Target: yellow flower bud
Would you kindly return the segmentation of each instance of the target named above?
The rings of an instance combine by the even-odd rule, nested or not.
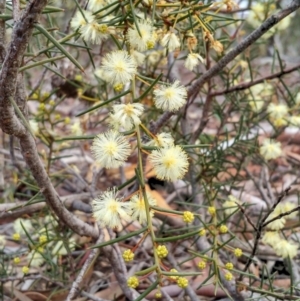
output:
[[[128,287],[133,288],[134,288],[138,287],[139,283],[139,281],[137,277],[135,276],[131,276],[133,277],[129,277],[127,281],[127,283]]]

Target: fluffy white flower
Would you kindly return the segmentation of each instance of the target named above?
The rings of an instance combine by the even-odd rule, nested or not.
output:
[[[30,127],[32,131],[35,135],[39,133],[39,127],[38,122],[32,119],[30,120],[29,121]]]
[[[174,140],[171,134],[169,133],[163,132],[159,134],[153,139],[147,143],[148,146],[161,147],[165,147],[173,146],[174,144]]]
[[[261,111],[261,110],[263,107],[265,103],[263,100],[250,100],[249,102],[250,108],[251,106],[252,111],[257,112]]]
[[[291,258],[291,259],[297,255],[298,244],[296,244],[292,242],[290,242],[284,239],[280,239],[282,240],[277,241],[277,243],[273,245],[273,247],[277,255],[282,257],[283,258],[287,258],[287,257]]]
[[[267,83],[261,83],[253,86],[249,89],[251,93],[249,94],[254,97],[253,98],[261,100],[262,99],[269,98],[273,95],[274,91],[273,87],[271,84]]]
[[[111,1],[101,0],[89,0],[88,5],[88,9],[92,10],[91,11],[95,12],[103,8],[108,5]]]
[[[71,128],[71,133],[75,135],[75,136],[79,136],[83,134],[83,131],[82,130],[80,121],[77,121],[72,124],[74,125],[71,125],[70,130]]]
[[[0,249],[4,248],[4,247],[6,243],[6,237],[4,235],[0,235]]]
[[[137,65],[138,66],[142,65],[144,63],[146,56],[146,55],[137,51],[133,50],[132,52],[131,50],[131,55],[135,61]]]
[[[42,255],[39,251],[33,250],[27,255],[27,260],[30,264],[31,267],[38,267],[42,265],[45,261],[44,257]]]
[[[265,101],[269,101],[269,100],[272,96],[274,94],[274,90],[272,85],[268,83],[262,83],[251,87],[248,92],[248,96],[249,104],[252,110],[256,112],[259,112],[263,107],[265,103]]]
[[[155,89],[154,92],[155,97],[154,98],[155,106],[160,109],[164,111],[175,111],[181,108],[186,102],[187,95],[187,91],[185,87],[181,86],[179,81],[175,81],[172,85],[168,86],[163,86],[159,89]]]
[[[269,113],[270,118],[275,119],[281,119],[287,116],[288,112],[288,107],[284,104],[275,104],[271,103],[271,105],[270,103],[267,109],[268,114]]]
[[[188,169],[188,156],[182,148],[178,146],[171,146],[173,147],[158,149],[160,150],[155,150],[150,154],[149,159],[154,168],[154,172],[156,173],[157,178],[163,180],[174,181],[183,178]]]
[[[115,124],[115,126],[124,128],[126,130],[130,130],[141,123],[140,117],[144,110],[144,108],[142,104],[138,103],[130,103],[126,104],[118,104],[113,106],[113,113],[111,116],[111,120],[113,120]]]
[[[120,51],[115,51],[110,53],[106,55],[102,62],[101,71],[96,71],[95,73],[98,77],[98,72],[100,77],[104,75],[105,80],[113,85],[120,84],[125,84],[129,82],[133,77],[136,73],[137,66],[135,61],[132,56],[128,55],[126,51],[122,50],[118,50]]]
[[[268,224],[267,227],[268,228],[272,230],[279,230],[283,228],[285,224],[286,220],[283,216],[282,218],[279,218]],[[272,212],[269,216],[266,221],[267,222],[278,216],[278,213],[276,212]]]
[[[296,104],[300,104],[300,93],[299,91],[295,97],[295,102]]]
[[[129,28],[129,29],[127,33],[127,38],[129,42],[131,47],[138,50],[139,51],[143,51],[154,48],[157,37],[157,36],[151,23],[147,20],[138,20],[137,23],[140,33],[138,31],[135,25],[134,24],[134,28]]]
[[[74,250],[76,245],[75,240],[72,236],[68,241],[63,241],[61,240],[57,241],[53,241],[53,245],[52,243],[50,244],[51,248],[51,252],[53,256],[57,257],[59,255],[67,255],[69,252],[70,251]],[[68,244],[68,247],[66,247],[66,244]]]
[[[30,220],[28,219],[24,219],[20,218],[16,220],[15,220],[13,224],[14,229],[15,233],[21,234],[19,235],[22,236],[26,236],[26,233],[31,233],[33,230],[34,229],[32,224]],[[25,231],[26,229],[26,232]]]
[[[223,208],[225,208],[225,213],[226,215],[230,215],[236,212],[238,209],[239,208],[237,204],[240,204],[240,201],[232,195],[229,195],[227,200],[223,203]]]
[[[204,61],[204,60],[199,54],[195,53],[190,53],[187,57],[187,59],[185,61],[185,67],[191,71],[195,68],[194,67],[198,65],[200,61],[202,64]]]
[[[262,146],[260,148],[260,154],[267,160],[275,159],[281,156],[282,153],[281,144],[280,142],[276,142],[270,139],[265,139],[263,142]]]
[[[78,10],[75,15],[72,19],[70,24],[72,29],[76,30],[77,29],[87,24],[88,23],[92,23],[94,20],[95,19],[91,12],[89,11],[82,10],[83,14]],[[84,13],[84,17],[83,15]]]
[[[298,127],[300,127],[300,116],[290,116],[288,119],[289,123],[293,126]]]
[[[292,203],[287,201],[288,202],[280,203],[278,204],[274,211],[278,215],[284,213],[286,213],[296,208],[297,207],[296,204]],[[290,214],[285,216],[286,219],[289,219],[297,217],[298,213],[298,211],[296,211]]]
[[[110,130],[110,131],[100,134],[95,137],[92,145],[91,150],[96,160],[102,167],[111,168],[116,168],[124,164],[131,152],[131,148],[129,143],[125,137],[114,130]]]
[[[256,28],[261,25],[262,22],[272,14],[277,11],[276,10],[276,6],[274,3],[267,5],[266,5],[262,3],[256,3],[256,4],[252,6],[251,10],[247,18],[247,22],[254,28]],[[280,31],[286,30],[290,25],[292,17],[292,15],[289,15],[277,24],[261,38],[266,39],[273,35],[277,30]]]
[[[143,224],[147,222],[147,217],[146,212],[145,201],[142,195],[135,195],[130,199],[129,206],[130,210],[132,211],[131,216],[133,220],[137,220],[140,222],[139,223]],[[150,206],[156,206],[156,200],[152,198],[150,194],[147,193],[147,199]],[[150,210],[150,215],[153,216],[153,210]]]
[[[168,32],[168,33],[164,35],[164,36],[161,40],[161,45],[166,48],[170,51],[174,51],[175,49],[180,47],[180,41],[176,34],[172,32]]]
[[[97,198],[92,201],[92,205],[93,215],[95,219],[99,222],[101,226],[107,226],[111,228],[120,228],[122,219],[129,221],[131,212],[128,202],[122,202],[122,198],[117,198],[117,192],[115,188],[104,192]]]
[[[281,238],[278,232],[272,231],[269,231],[265,232],[262,238],[262,242],[265,244],[268,244],[272,246],[276,245],[281,239]]]
[[[106,24],[98,24],[95,20],[94,22],[88,23],[82,26],[80,30],[82,38],[86,41],[90,41],[91,43],[99,45],[102,41],[107,39],[109,35],[109,33],[108,28]]]

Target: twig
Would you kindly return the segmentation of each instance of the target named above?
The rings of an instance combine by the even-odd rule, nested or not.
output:
[[[299,64],[295,66],[281,71],[261,78],[250,82],[241,83],[237,85],[221,91],[217,91],[213,93],[209,94],[213,97],[221,95],[223,95],[231,93],[235,91],[241,91],[249,88],[256,85],[264,82],[267,80],[269,80],[282,77],[283,75],[291,73],[298,70],[300,68],[300,64]]]
[[[94,301],[110,301],[102,298],[100,298],[95,296],[91,294],[84,291],[81,291],[80,293],[81,295],[90,299]]]
[[[18,21],[18,20],[20,16],[20,5],[19,0],[12,0],[13,12],[13,19],[15,22]]]
[[[242,213],[245,217],[250,225],[252,226],[255,231],[257,231],[257,228],[253,223],[246,213],[244,209],[239,203],[235,202],[235,203],[239,208]]]
[[[264,190],[264,188],[262,186],[261,180],[257,180],[257,182],[254,177],[248,169],[249,168],[245,167],[245,170],[247,174],[253,182],[255,186],[258,190],[259,191],[261,196],[265,201],[269,206],[272,202]]]
[[[14,220],[26,214],[32,214],[40,211],[44,209],[48,205],[44,202],[41,202],[32,204],[28,204],[25,202],[15,202],[17,203],[0,204],[0,218],[2,222],[6,219]],[[83,211],[81,212],[91,213],[91,205],[83,203],[88,207],[78,205],[78,203],[74,205],[74,202],[81,202],[90,200],[90,193],[84,193],[80,194],[73,194],[66,196],[60,197],[63,206],[67,209],[75,209]]]
[[[0,19],[0,63],[3,63],[6,53],[5,45],[6,43],[6,30],[5,21],[4,19]],[[0,0],[0,14],[5,14],[6,6],[5,8],[6,0]]]
[[[17,281],[25,281],[28,279],[39,280],[41,279],[51,283],[55,284],[60,287],[63,288],[65,288],[65,285],[62,283],[55,280],[53,280],[43,275],[27,275],[29,276],[20,277],[16,277],[12,276],[8,277],[0,277],[0,282],[2,282],[2,283],[10,281],[10,282]]]
[[[275,198],[272,188],[270,184],[270,178],[269,171],[267,167],[268,166],[263,166],[262,172],[263,170],[264,180],[265,180],[268,193],[271,199],[271,202],[272,204],[274,199],[275,201]]]
[[[92,249],[82,268],[76,279],[73,283],[68,295],[66,299],[66,301],[70,301],[78,295],[80,288],[82,282],[85,274],[92,264],[93,262],[96,258],[99,252],[99,249]],[[103,238],[103,234],[101,233],[96,243],[98,243],[97,244],[101,242]]]
[[[214,99],[211,95],[212,86],[212,82],[211,79],[207,79],[208,86],[208,90],[206,99],[203,106],[202,115],[200,119],[200,123],[198,127],[194,132],[192,136],[192,142],[194,143],[198,138],[206,126],[209,120],[209,113],[213,99]],[[206,48],[206,68],[208,71],[211,67],[210,52],[210,44],[208,40],[205,44]],[[186,106],[184,116],[186,116],[186,114],[188,106]]]
[[[285,265],[291,267],[290,271],[291,275],[293,281],[292,282],[296,289],[295,288],[295,293],[298,297],[300,294],[300,281],[299,266],[297,262],[288,258],[284,260]]]

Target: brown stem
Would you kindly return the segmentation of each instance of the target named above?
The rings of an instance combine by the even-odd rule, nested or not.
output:
[[[242,83],[224,90],[215,92],[210,94],[213,97],[221,95],[223,95],[231,93],[235,91],[239,91],[247,89],[253,86],[264,82],[267,80],[269,80],[282,77],[283,75],[291,73],[298,70],[300,68],[300,64],[299,64],[295,66],[281,71],[261,78],[253,81],[249,82]]]

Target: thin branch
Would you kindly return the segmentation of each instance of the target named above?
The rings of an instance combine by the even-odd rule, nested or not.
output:
[[[18,21],[18,20],[20,16],[20,5],[19,0],[12,0],[13,12],[13,19],[15,22]]]
[[[91,294],[84,291],[81,291],[80,294],[85,297],[94,301],[109,301],[109,300],[97,297]]]
[[[6,53],[5,45],[6,41],[6,37],[5,39],[6,33],[5,21],[4,19],[0,19],[0,63],[3,63]],[[0,0],[0,14],[5,14],[5,8],[6,0]]]
[[[13,220],[18,218],[26,214],[32,214],[40,211],[44,209],[48,205],[44,202],[41,202],[33,204],[28,204],[24,202],[20,202],[0,204],[0,219],[3,223],[5,219]],[[90,193],[82,193],[80,194],[73,194],[66,196],[60,197],[63,206],[70,210],[79,210],[87,213],[91,213],[91,205],[82,202],[90,200]],[[95,194],[100,193],[100,191],[96,191]],[[81,204],[83,204],[89,207],[86,207]],[[81,205],[78,205],[80,201]]]
[[[293,72],[298,70],[300,68],[300,64],[299,64],[295,66],[281,71],[258,79],[250,82],[247,82],[241,83],[235,86],[230,87],[227,89],[221,91],[217,91],[213,93],[209,94],[213,97],[221,95],[223,95],[231,93],[235,91],[241,91],[247,89],[251,87],[269,80],[282,77],[282,76]]]
[[[211,95],[212,86],[212,82],[211,79],[207,79],[208,87],[208,91],[206,99],[203,106],[202,115],[200,119],[200,123],[198,127],[194,132],[192,136],[192,140],[191,142],[195,143],[195,142],[198,138],[206,126],[209,120],[209,113],[213,99]],[[206,68],[208,71],[211,67],[210,52],[210,43],[208,40],[205,44],[206,48]],[[188,106],[185,107],[185,112],[184,116],[186,116],[186,113]]]
[[[85,275],[87,271],[95,260],[97,256],[99,253],[99,249],[93,249],[89,251],[91,252],[90,253],[79,273],[76,278],[76,279],[73,283],[68,295],[66,299],[66,301],[70,301],[78,295],[80,289],[81,283],[82,283],[84,279],[84,275]],[[99,243],[103,240],[103,235],[100,235],[96,243],[98,244]]]
[[[263,187],[262,183],[262,179],[256,180],[247,167],[245,167],[245,170],[247,174],[253,182],[255,186],[258,190],[259,191],[262,198],[268,205],[271,205],[272,203],[272,201],[268,196]],[[262,171],[261,172],[262,174]]]

